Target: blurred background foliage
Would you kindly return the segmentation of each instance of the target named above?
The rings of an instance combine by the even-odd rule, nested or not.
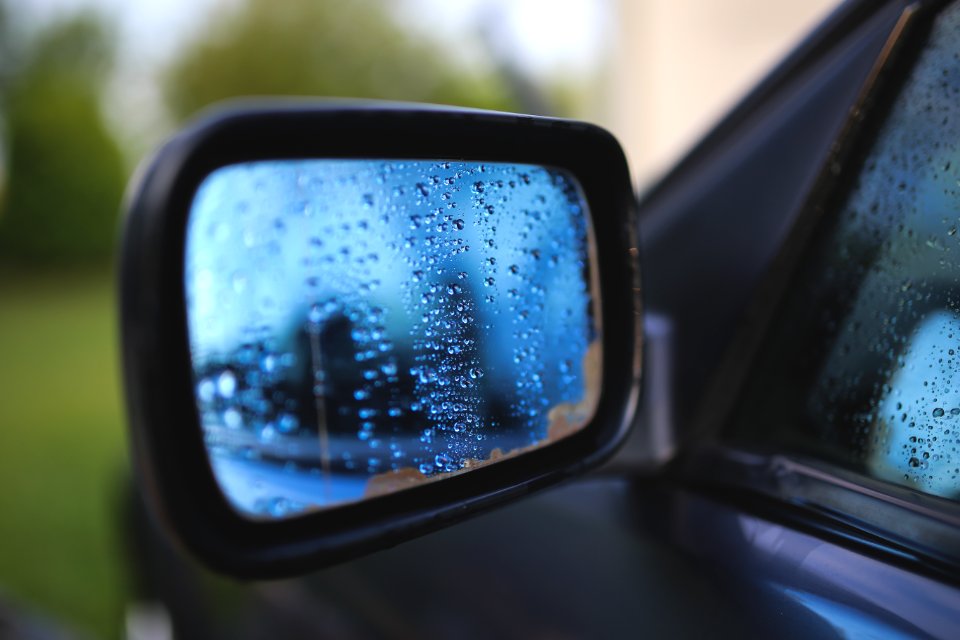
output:
[[[105,124],[100,96],[111,67],[112,49],[106,26],[93,15],[80,15],[46,27],[7,58],[15,61],[7,71],[3,104],[6,134],[8,166],[3,210],[0,214],[0,256],[5,263],[40,265],[64,265],[108,260],[113,250],[118,204],[127,175],[120,147]]]
[[[385,9],[383,3],[373,0],[276,2],[272,0],[249,0],[224,16],[220,17],[202,37],[185,46],[164,74],[164,92],[171,112],[178,120],[188,116],[210,103],[235,96],[266,95],[342,96],[465,105],[509,111],[517,107],[503,78],[493,69],[459,69],[440,44],[403,30]]]
[[[119,637],[134,582],[124,544],[123,495],[130,481],[120,400],[112,261],[119,228],[120,200],[132,163],[148,150],[142,138],[126,135],[132,115],[110,100],[127,89],[115,70],[129,52],[119,48],[116,27],[106,16],[87,11],[37,23],[26,20],[23,3],[0,1],[0,392],[0,484],[7,488],[0,495],[0,636],[12,617],[28,626],[49,624],[96,637]],[[151,77],[161,118],[147,137],[152,144],[210,103],[235,96],[264,95],[336,96],[434,102],[506,110],[547,111],[541,89],[493,55],[465,67],[441,45],[397,21],[396,4],[381,0],[242,0],[214,5],[194,34],[168,56],[140,72]]]

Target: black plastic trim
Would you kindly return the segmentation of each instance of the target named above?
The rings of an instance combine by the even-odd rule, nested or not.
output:
[[[673,477],[678,484],[725,502],[743,506],[746,510],[805,532],[829,538],[889,563],[953,584],[960,584],[960,573],[956,571],[960,554],[960,506],[948,500],[862,476],[813,459],[787,456],[768,449],[711,447],[692,452],[685,457],[682,474]]]

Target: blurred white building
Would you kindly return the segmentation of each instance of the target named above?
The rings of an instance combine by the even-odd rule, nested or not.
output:
[[[612,60],[606,98],[591,117],[613,131],[627,150],[635,177],[643,184],[666,169],[774,65],[838,4],[837,0],[611,0],[616,40],[611,50]]]

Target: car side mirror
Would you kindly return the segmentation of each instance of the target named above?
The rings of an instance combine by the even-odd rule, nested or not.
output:
[[[213,568],[236,576],[262,577],[294,574],[403,541],[596,466],[610,456],[628,433],[637,401],[642,346],[633,194],[624,155],[611,135],[592,125],[544,118],[408,105],[300,105],[235,108],[204,118],[161,148],[133,190],[123,241],[121,272],[121,321],[126,395],[137,470],[156,511],[188,549]]]

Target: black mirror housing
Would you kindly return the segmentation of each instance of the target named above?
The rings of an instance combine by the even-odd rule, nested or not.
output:
[[[151,161],[132,190],[123,240],[120,270],[120,311],[125,389],[135,463],[142,486],[156,512],[186,547],[214,570],[241,577],[279,577],[338,562],[409,539],[600,465],[623,441],[633,421],[638,400],[641,356],[641,314],[634,195],[624,154],[612,136],[596,126],[563,120],[419,105],[316,103],[273,104],[228,107],[200,120],[169,141]],[[602,383],[593,416],[580,431],[548,445],[486,466],[400,491],[276,521],[245,518],[228,504],[211,469],[196,401],[184,288],[186,231],[192,200],[204,179],[220,168],[238,163],[280,159],[333,159],[460,160],[538,165],[562,170],[576,179],[588,208],[593,231],[602,352]]]

